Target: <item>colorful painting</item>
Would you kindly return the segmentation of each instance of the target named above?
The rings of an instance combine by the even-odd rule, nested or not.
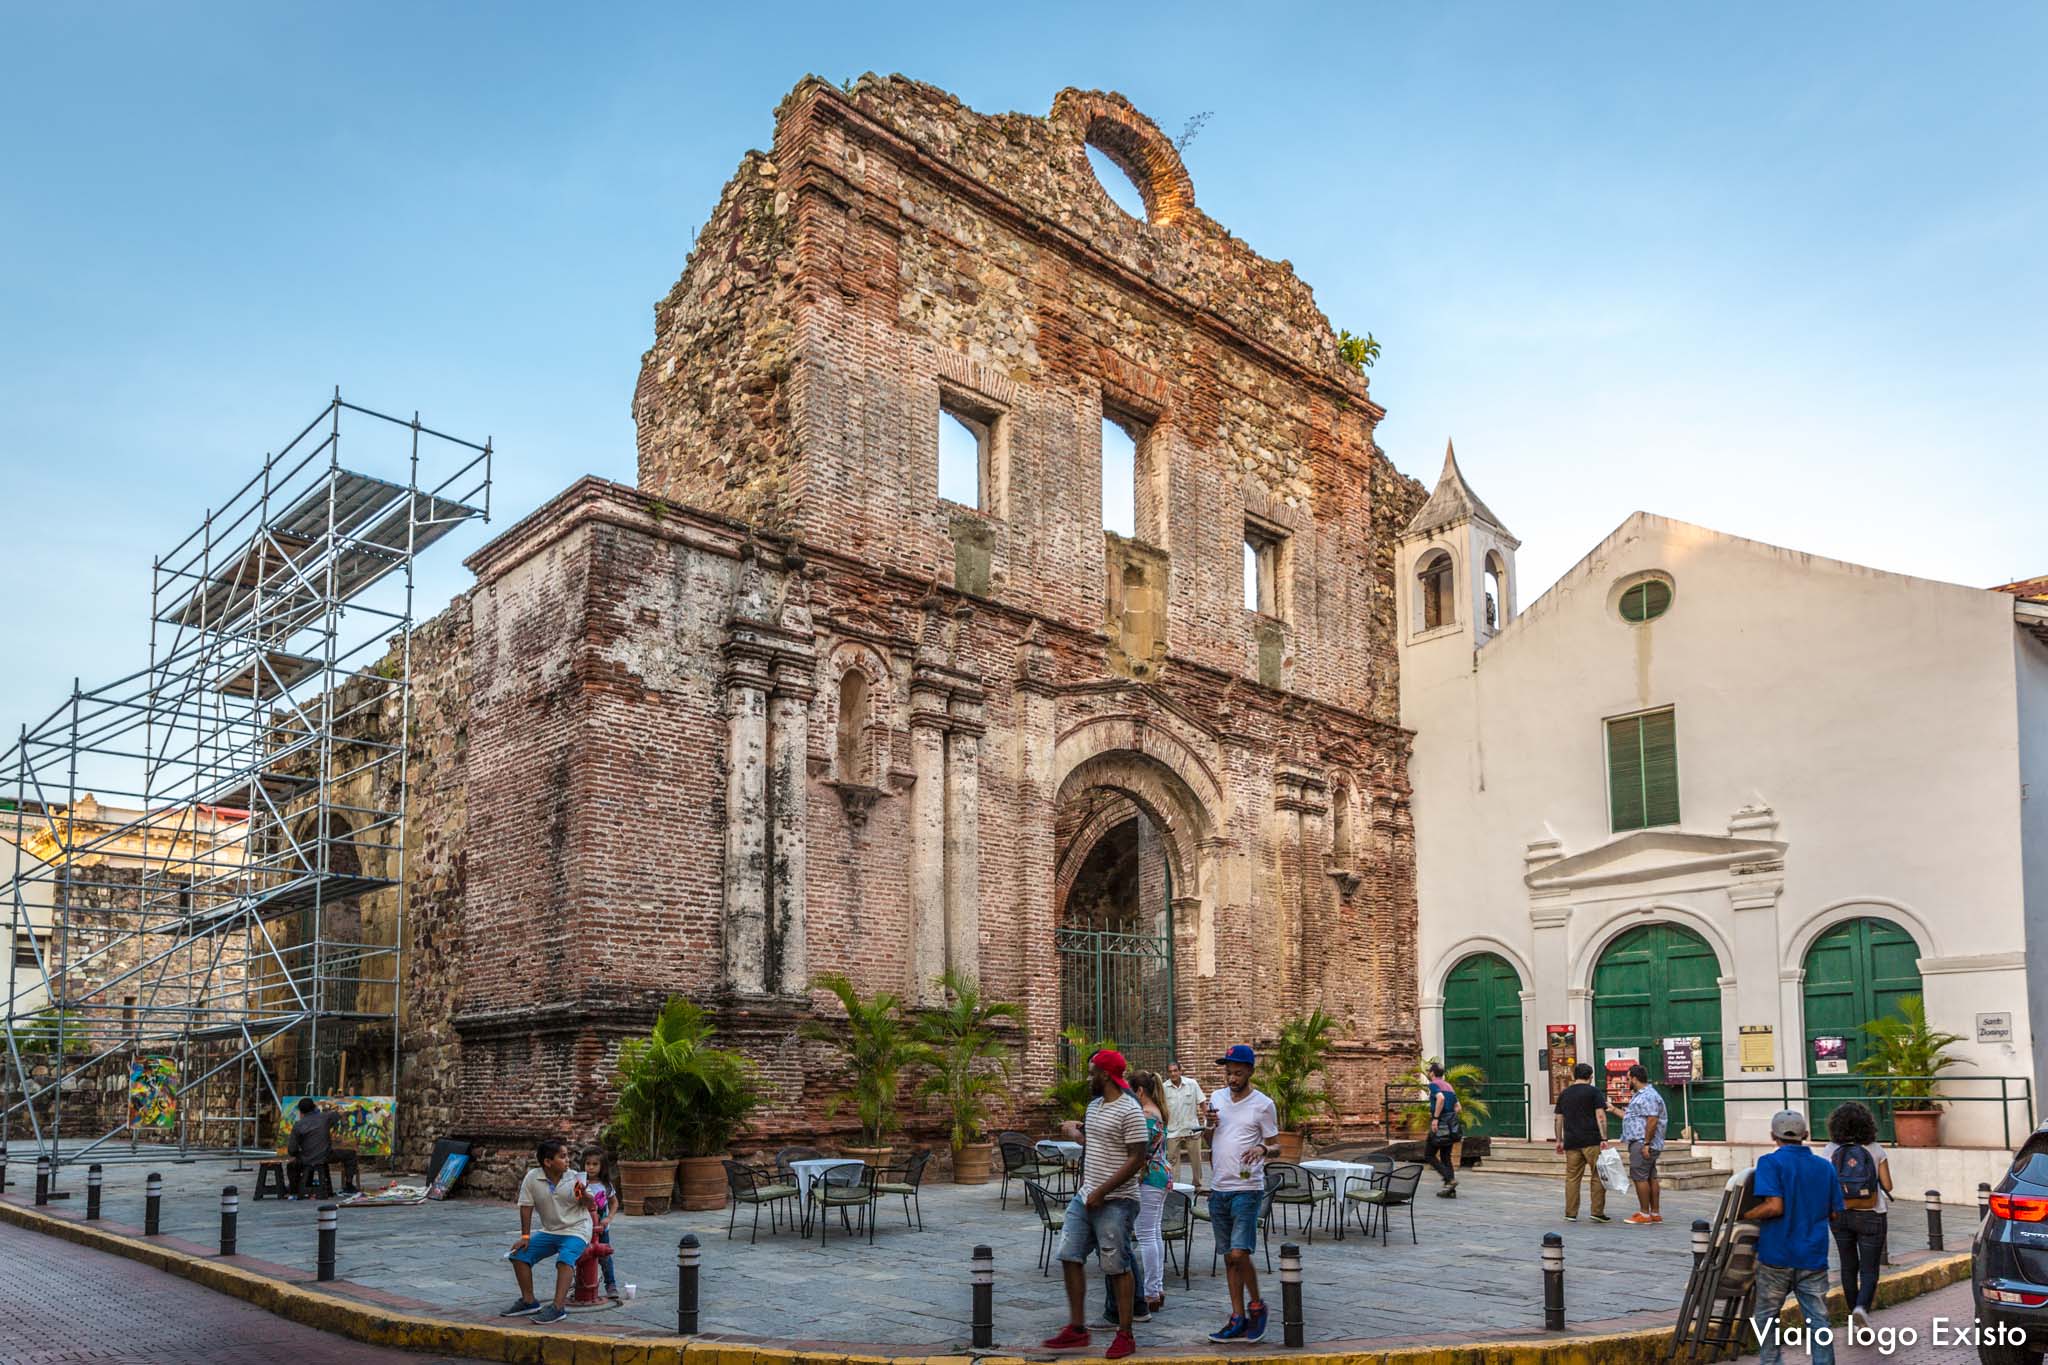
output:
[[[129,1124],[133,1127],[171,1128],[176,1125],[178,1069],[174,1058],[144,1056],[131,1062],[129,1085]]]
[[[459,1181],[470,1159],[466,1153],[448,1153],[439,1171],[428,1187],[427,1198],[438,1201],[445,1199]]]
[[[312,1096],[317,1106],[337,1116],[331,1130],[334,1142],[352,1148],[361,1156],[384,1156],[390,1154],[395,1122],[395,1098],[363,1096],[340,1097]],[[278,1131],[280,1149],[297,1118],[297,1107],[301,1096],[283,1096]]]

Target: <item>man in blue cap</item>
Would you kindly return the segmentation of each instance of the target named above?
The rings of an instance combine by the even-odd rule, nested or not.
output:
[[[1217,1062],[1225,1071],[1227,1086],[1213,1092],[1208,1103],[1214,1126],[1211,1147],[1213,1186],[1210,1196],[1211,1221],[1217,1249],[1224,1254],[1232,1312],[1227,1324],[1209,1336],[1210,1341],[1262,1341],[1269,1313],[1260,1295],[1253,1259],[1264,1197],[1264,1161],[1277,1153],[1277,1111],[1271,1099],[1250,1085],[1257,1058],[1250,1045],[1235,1044]]]

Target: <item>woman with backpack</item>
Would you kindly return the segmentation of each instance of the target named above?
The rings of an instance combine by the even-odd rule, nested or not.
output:
[[[1427,1069],[1430,1119],[1426,1142],[1426,1160],[1444,1181],[1437,1197],[1456,1198],[1457,1175],[1450,1156],[1463,1131],[1458,1096],[1446,1079],[1443,1063],[1432,1060]]]
[[[1858,1102],[1845,1102],[1834,1109],[1826,1122],[1830,1141],[1822,1154],[1834,1169],[1846,1206],[1832,1228],[1841,1264],[1841,1282],[1853,1325],[1868,1331],[1888,1230],[1888,1210],[1892,1179],[1885,1149],[1876,1142],[1876,1124],[1870,1109]]]

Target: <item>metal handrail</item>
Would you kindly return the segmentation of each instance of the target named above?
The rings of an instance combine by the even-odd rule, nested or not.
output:
[[[1924,1099],[1927,1106],[1940,1107],[1951,1104],[1998,1103],[2005,1146],[2011,1148],[2013,1105],[2023,1106],[2025,1129],[2031,1133],[2036,1121],[2031,1077],[1986,1075],[1903,1076],[1899,1077],[1850,1074],[1840,1076],[1722,1077],[1702,1084],[1723,1087],[1722,1101],[1757,1100],[1775,1095],[1782,1109],[1803,1109],[1817,1103],[1832,1105],[1854,1101],[1867,1104],[1880,1119],[1887,1119],[1899,1108],[1910,1108],[1919,1097],[1901,1098],[1892,1093],[1894,1085],[1926,1083],[1943,1091]],[[1950,1087],[1996,1082],[1998,1094],[1955,1094]],[[1738,1086],[1759,1089],[1763,1094],[1746,1096],[1734,1092]],[[1816,1084],[1840,1092],[1814,1096],[1810,1089]]]
[[[1532,1136],[1533,1115],[1530,1083],[1502,1083],[1486,1082],[1466,1090],[1474,1091],[1498,1113],[1495,1096],[1502,1096],[1510,1103],[1519,1101],[1523,1118],[1523,1138]],[[1382,1129],[1391,1136],[1395,1129],[1394,1117],[1395,1109],[1428,1104],[1423,1087],[1403,1082],[1393,1082],[1383,1085],[1382,1108]]]

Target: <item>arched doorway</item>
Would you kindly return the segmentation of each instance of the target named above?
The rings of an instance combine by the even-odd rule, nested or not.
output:
[[[1172,875],[1159,829],[1142,807],[1120,792],[1096,788],[1062,809],[1056,832],[1062,837],[1055,938],[1061,973],[1061,1029],[1077,1029],[1091,1040],[1113,1041],[1137,1067],[1161,1067],[1171,1057],[1175,1040]]]
[[[1447,1067],[1469,1064],[1478,1067],[1487,1077],[1482,1096],[1492,1111],[1488,1122],[1468,1124],[1470,1132],[1529,1137],[1529,1102],[1524,1089],[1523,1037],[1521,995],[1523,984],[1514,966],[1495,953],[1476,953],[1462,959],[1446,977],[1443,992],[1444,1062]]]
[[[1870,1081],[1855,1070],[1868,1053],[1863,1023],[1899,1012],[1899,1000],[1922,992],[1917,941],[1895,922],[1877,917],[1862,917],[1835,926],[1818,936],[1805,954],[1803,987],[1806,1069],[1809,1078],[1810,1116],[1817,1131],[1837,1104],[1871,1090]],[[1823,1059],[1815,1043],[1820,1039],[1842,1040],[1842,1056]],[[1871,1105],[1879,1120],[1881,1140],[1892,1140],[1888,1106]]]
[[[1699,932],[1675,923],[1657,922],[1636,926],[1617,936],[1603,951],[1593,971],[1593,1063],[1600,1069],[1611,1050],[1633,1048],[1660,1088],[1664,1082],[1662,1042],[1666,1037],[1697,1037],[1701,1044],[1694,1056],[1698,1083],[1665,1093],[1675,1136],[1688,1120],[1701,1140],[1722,1140],[1726,1132],[1722,1085],[1722,1031],[1719,958]]]

